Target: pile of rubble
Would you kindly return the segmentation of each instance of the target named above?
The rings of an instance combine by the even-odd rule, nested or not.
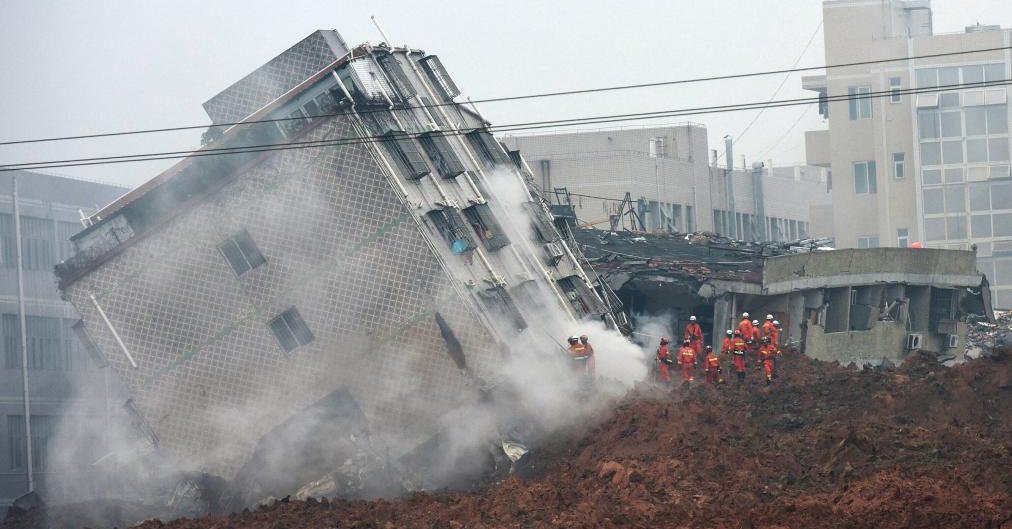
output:
[[[150,520],[135,527],[142,529],[365,527],[677,527],[756,528],[817,527],[835,528],[1008,527],[1012,516],[1012,446],[1012,351],[998,348],[989,356],[947,369],[931,354],[914,354],[901,366],[859,370],[813,360],[791,351],[785,353],[778,382],[767,388],[750,372],[745,384],[730,384],[717,388],[701,384],[667,389],[644,384],[629,394],[605,417],[541,444],[524,477],[512,476],[474,492],[419,493],[397,500],[282,499],[253,511],[168,522]],[[58,526],[36,511],[23,518],[7,520],[0,529]]]
[[[978,321],[970,324],[965,351],[965,355],[970,358],[975,358],[996,348],[1003,347],[1012,347],[1012,311],[996,313],[994,322]]]

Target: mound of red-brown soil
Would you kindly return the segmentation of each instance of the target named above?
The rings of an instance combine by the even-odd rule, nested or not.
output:
[[[146,521],[137,528],[205,529],[358,527],[362,528],[627,527],[786,528],[1012,528],[1012,354],[1008,350],[953,368],[942,367],[929,355],[915,355],[900,367],[857,370],[812,360],[788,351],[781,361],[780,376],[771,387],[764,384],[758,371],[751,367],[744,385],[732,380],[718,388],[699,383],[669,389],[643,385],[621,400],[609,415],[580,432],[567,432],[533,454],[541,472],[532,479],[512,477],[479,493],[425,493],[394,501],[285,501],[255,511],[168,522]],[[0,528],[29,527],[7,523]]]

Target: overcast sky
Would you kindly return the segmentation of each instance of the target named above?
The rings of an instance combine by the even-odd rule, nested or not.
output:
[[[200,104],[316,29],[337,29],[350,44],[382,41],[368,17],[375,14],[393,41],[438,54],[465,95],[476,99],[787,68],[801,57],[799,67],[824,64],[821,29],[805,52],[805,46],[821,24],[820,0],[620,1],[362,1],[156,1],[118,0],[84,1],[0,0],[0,67],[3,95],[0,99],[0,141],[18,139],[210,123]],[[481,105],[480,109],[494,124],[499,124],[769,100],[784,75],[742,80]],[[186,132],[0,148],[0,164],[19,162],[190,149],[199,145],[200,130]],[[735,147],[751,161],[764,154],[779,164],[804,162],[803,131],[825,127],[814,108],[790,107],[766,111]],[[1012,26],[1012,0],[934,0],[935,32],[959,31],[974,22]],[[141,183],[172,164],[165,161],[51,170],[59,173],[133,186]],[[693,121],[707,125],[711,149],[727,134],[737,136],[757,112],[748,111],[651,122]],[[812,96],[800,88],[800,75],[789,77],[777,98]]]

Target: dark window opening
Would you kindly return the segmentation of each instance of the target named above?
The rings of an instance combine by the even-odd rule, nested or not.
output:
[[[471,206],[462,210],[473,230],[486,248],[491,251],[497,250],[510,244],[509,240],[486,203]]]
[[[426,216],[450,247],[454,254],[462,254],[475,248],[473,241],[468,233],[468,229],[466,225],[454,209],[439,209],[428,212]]]
[[[528,325],[519,310],[510,294],[502,287],[490,288],[479,292],[479,297],[486,307],[493,315],[493,317],[498,317],[500,321],[505,320],[513,330],[518,332],[526,329]]]
[[[492,135],[486,131],[482,130],[475,130],[464,135],[472,147],[478,153],[481,160],[489,169],[498,164],[507,164],[512,163],[511,158],[504,152],[502,148]]]
[[[420,62],[428,76],[439,89],[442,94],[447,100],[451,100],[461,93],[446,71],[438,57],[434,55],[430,55],[421,59]]]
[[[32,468],[36,471],[45,471],[49,466],[49,443],[55,421],[52,416],[40,415],[32,415],[30,420],[31,424],[31,444],[33,457]],[[26,466],[27,457],[26,452],[26,436],[24,415],[7,415],[8,439],[10,470],[23,470]]]
[[[445,135],[441,133],[436,132],[434,133],[427,133],[420,136],[420,142],[437,171],[444,178],[453,178],[465,172],[465,168],[453,150]]]
[[[89,366],[84,360],[84,355],[79,342],[75,338],[70,330],[69,321],[56,318],[37,316],[26,316],[28,369],[33,370],[83,370]],[[21,368],[21,338],[19,317],[15,314],[3,314],[1,324],[4,354],[4,367],[10,369]]]
[[[309,123],[305,113],[301,108],[297,108],[285,116],[283,121],[278,121],[277,123],[282,132],[285,137],[291,137],[304,129]]]
[[[390,130],[384,135],[382,142],[390,152],[398,168],[408,179],[420,179],[431,172],[412,138],[406,132]]]
[[[417,92],[405,74],[402,66],[393,55],[383,55],[378,58],[378,62],[395,89],[404,100],[417,94]]]
[[[577,314],[581,316],[598,314],[597,308],[598,302],[594,298],[594,293],[578,276],[572,276],[560,279],[556,282],[564,293]]]
[[[220,245],[219,249],[236,274],[240,276],[252,269],[266,263],[266,260],[247,231],[242,230]]]
[[[284,350],[289,352],[301,346],[307,345],[314,340],[314,336],[295,307],[291,307],[270,321],[269,325],[273,333]]]

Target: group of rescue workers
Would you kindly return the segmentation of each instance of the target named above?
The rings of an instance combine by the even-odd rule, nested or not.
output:
[[[779,348],[781,327],[771,314],[766,316],[766,320],[761,326],[758,320],[749,320],[749,313],[744,312],[737,329],[727,330],[719,354],[709,345],[703,346],[704,340],[702,330],[695,316],[691,316],[684,333],[683,346],[673,353],[667,337],[661,338],[659,347],[656,352],[656,381],[667,384],[672,382],[671,367],[676,364],[681,367],[684,383],[692,383],[695,379],[695,369],[701,359],[707,382],[713,384],[724,383],[722,364],[722,360],[730,357],[739,383],[745,379],[746,367],[746,356],[751,353],[756,357],[756,366],[764,371],[767,386],[777,377],[776,362],[782,355]]]

